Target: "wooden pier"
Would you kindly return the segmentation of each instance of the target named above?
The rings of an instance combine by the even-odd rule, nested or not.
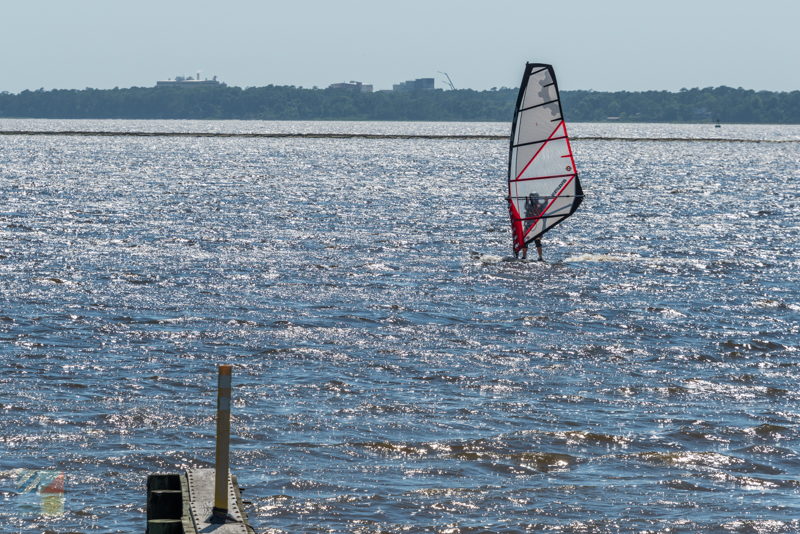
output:
[[[215,469],[192,469],[180,474],[153,474],[148,476],[147,485],[147,527],[146,534],[196,534],[213,532],[215,534],[252,534],[255,530],[250,526],[241,498],[241,493],[235,475],[229,475],[228,488],[229,501],[228,518],[224,523],[214,523],[212,511],[214,505]]]
[[[216,463],[214,469],[190,469],[181,474],[174,473],[149,475],[147,481],[147,523],[146,534],[199,534],[204,533],[225,534],[249,534],[255,532],[249,524],[243,505],[237,479],[229,471],[230,413],[232,385],[230,365],[220,365],[219,370],[216,449]]]

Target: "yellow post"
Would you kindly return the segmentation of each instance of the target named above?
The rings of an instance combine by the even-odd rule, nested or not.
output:
[[[232,365],[220,365],[218,377],[218,400],[217,423],[216,451],[215,486],[215,495],[213,511],[213,518],[220,522],[224,522],[228,515],[228,486],[229,464],[230,418]]]

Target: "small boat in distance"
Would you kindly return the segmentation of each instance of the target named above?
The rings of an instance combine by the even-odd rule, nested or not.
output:
[[[555,74],[552,66],[547,64],[527,63],[525,68],[516,105],[511,134],[508,175],[508,207],[511,221],[514,255],[516,256],[532,242],[574,213],[583,200],[583,193],[579,180],[563,116]]]

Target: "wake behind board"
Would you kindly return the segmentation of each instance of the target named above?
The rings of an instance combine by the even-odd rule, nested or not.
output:
[[[555,74],[551,64],[528,63],[525,68],[517,100],[511,135],[508,174],[508,207],[511,221],[514,255],[517,256],[522,249],[574,213],[584,198],[563,116]]]
[[[534,258],[523,259],[516,256],[501,256],[493,254],[486,254],[474,251],[470,251],[471,258],[479,263],[488,265],[492,264],[512,262],[515,263],[528,263],[543,264],[548,263],[543,260],[538,260]]]

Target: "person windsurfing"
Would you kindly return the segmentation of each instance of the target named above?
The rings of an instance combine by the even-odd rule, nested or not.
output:
[[[525,200],[525,219],[526,217],[525,231],[537,222],[540,215],[545,209],[547,205],[547,200],[541,197],[536,192],[532,192]],[[543,261],[541,238],[537,236],[534,241],[538,256],[538,261]],[[527,258],[527,245],[521,249],[523,260]]]
[[[510,138],[507,181],[508,189],[507,197],[511,226],[512,248],[516,258],[521,251],[526,259],[528,245],[533,242],[537,249],[539,260],[543,260],[541,245],[541,236],[574,213],[583,200],[583,193],[578,176],[562,112],[561,103],[554,71],[551,65],[539,63],[526,63],[516,103]]]

